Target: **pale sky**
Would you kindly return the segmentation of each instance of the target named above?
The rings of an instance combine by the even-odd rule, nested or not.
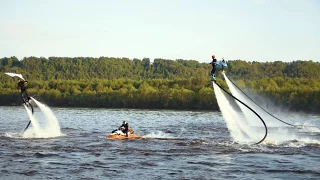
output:
[[[271,62],[279,60],[283,61],[304,60],[320,61],[320,0],[49,0],[0,0],[0,58],[14,56],[20,59],[31,56],[42,57],[56,56],[61,57],[124,57],[141,59],[148,56],[151,60],[155,58],[196,60],[200,62],[210,62],[213,54],[219,59],[223,57],[228,60],[239,59],[249,61]]]

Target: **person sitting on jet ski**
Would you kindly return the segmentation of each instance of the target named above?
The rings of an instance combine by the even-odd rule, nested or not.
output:
[[[127,135],[125,136],[128,136],[129,126],[129,124],[125,121],[123,121],[123,124],[117,129],[122,130],[123,133]]]

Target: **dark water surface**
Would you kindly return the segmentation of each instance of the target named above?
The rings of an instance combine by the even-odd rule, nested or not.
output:
[[[0,147],[0,170],[0,179],[291,179],[320,179],[320,129],[302,130],[298,131],[288,127],[280,127],[287,131],[304,136],[300,139],[296,138],[278,142],[267,141],[259,145],[246,144],[233,142],[220,112],[166,111],[137,110],[84,109],[66,108],[51,108],[59,121],[63,136],[51,138],[23,138],[22,131],[29,120],[24,108],[20,107],[0,107]],[[136,133],[144,137],[143,139],[127,140],[109,140],[104,137],[120,125],[123,120],[127,120]],[[320,116],[297,114],[296,121],[308,122],[315,125],[320,125]],[[46,121],[43,117],[38,121]],[[35,114],[41,110],[36,109]]]

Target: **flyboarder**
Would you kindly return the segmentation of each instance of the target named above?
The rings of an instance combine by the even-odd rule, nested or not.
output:
[[[222,65],[222,72],[224,72],[224,65]],[[223,56],[222,61],[225,65],[225,61]]]
[[[30,98],[27,92],[27,87],[26,89],[25,83],[29,82],[21,79],[19,79],[18,82],[18,88],[20,88],[21,98],[23,102],[24,103],[28,102],[30,99]],[[26,98],[23,98],[23,94],[25,94]]]
[[[212,62],[208,63],[212,65],[211,76],[212,76],[212,80],[215,81],[216,81],[215,73],[216,69],[217,61],[214,54],[213,56],[212,54]]]

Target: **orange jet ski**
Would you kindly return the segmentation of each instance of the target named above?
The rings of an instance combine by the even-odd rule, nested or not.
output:
[[[139,139],[143,137],[141,136],[135,135],[133,130],[131,128],[128,133],[128,136],[125,135],[127,134],[125,134],[120,130],[116,130],[112,131],[112,133],[106,137],[109,139]]]

